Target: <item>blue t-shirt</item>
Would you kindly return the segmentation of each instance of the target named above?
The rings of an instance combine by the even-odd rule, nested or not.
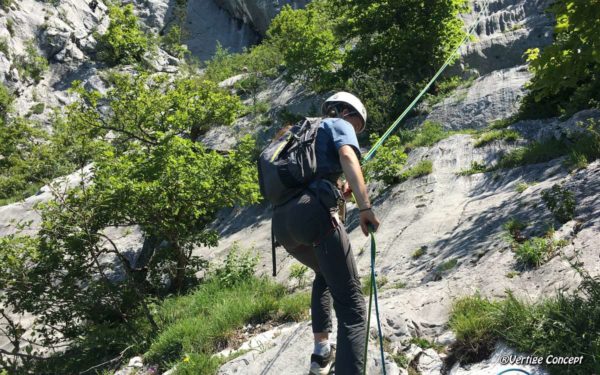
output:
[[[339,118],[327,118],[322,120],[317,133],[316,144],[317,172],[323,176],[342,173],[342,168],[339,159],[339,149],[345,145],[351,145],[360,160],[361,154],[360,149],[355,131],[352,125],[348,122]]]

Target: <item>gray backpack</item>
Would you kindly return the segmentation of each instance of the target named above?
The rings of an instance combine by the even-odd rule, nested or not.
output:
[[[263,150],[258,161],[258,175],[261,195],[275,206],[283,204],[301,192],[317,175],[317,168],[315,142],[321,118],[305,118],[286,131],[283,136],[275,140]]]

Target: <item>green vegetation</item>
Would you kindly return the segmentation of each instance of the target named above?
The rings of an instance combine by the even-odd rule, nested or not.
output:
[[[519,133],[513,130],[492,130],[483,133],[478,136],[477,140],[474,145],[476,147],[481,147],[496,140],[503,140],[513,142],[519,139],[520,137]]]
[[[577,293],[570,295],[561,292],[556,297],[547,299],[534,304],[529,304],[519,300],[509,292],[506,300],[492,301],[477,295],[462,298],[454,302],[449,323],[451,329],[456,333],[457,341],[452,351],[462,363],[474,362],[490,355],[496,341],[500,340],[519,351],[537,356],[557,355],[578,357],[583,356],[583,363],[577,366],[555,365],[548,366],[551,374],[593,373],[598,371],[600,360],[600,292],[600,281],[585,275]]]
[[[561,241],[557,241],[547,237],[534,237],[520,244],[516,244],[514,247],[515,257],[520,264],[526,267],[538,267],[545,262],[555,254],[555,251],[565,244]]]
[[[0,83],[0,124],[3,124],[7,120],[7,116],[10,111],[12,102],[13,102],[14,98],[8,88],[2,83]]]
[[[481,162],[473,161],[470,168],[459,172],[457,174],[461,176],[466,176],[479,173],[484,173],[489,171],[489,169],[486,164]]]
[[[355,0],[351,1],[329,0],[312,1],[305,9],[294,10],[286,6],[274,19],[262,44],[240,54],[229,54],[221,48],[207,65],[206,74],[212,80],[219,81],[244,72],[255,74],[262,78],[277,72],[279,65],[285,65],[285,75],[290,79],[299,79],[316,91],[346,90],[357,94],[369,108],[369,129],[374,133],[381,133],[423,86],[426,79],[430,78],[464,35],[463,23],[457,16],[459,12],[467,10],[466,1],[458,0],[422,4],[407,2],[390,4],[382,1]],[[459,83],[455,78],[440,82],[433,90],[437,93],[446,93]],[[398,53],[402,54],[402,64],[398,64]]]
[[[435,86],[433,93],[426,94],[426,103],[428,107],[432,107],[436,104],[441,102],[448,97],[458,88],[466,89],[471,86],[475,79],[473,75],[468,78],[464,79],[459,76],[453,76],[439,81]]]
[[[1,52],[8,58],[10,58],[9,53],[8,42],[6,38],[2,37],[1,39],[0,37],[0,52]]]
[[[307,266],[298,263],[294,263],[290,268],[290,277],[293,279],[297,280],[297,283],[298,287],[302,288],[305,286],[307,275],[308,270],[309,270]]]
[[[45,57],[40,55],[37,48],[34,43],[34,40],[31,40],[26,43],[26,55],[20,55],[15,57],[15,64],[21,77],[26,78],[33,79],[37,84],[43,77],[44,72],[48,69],[48,62]]]
[[[369,276],[364,276],[361,283],[362,285],[362,291],[363,295],[369,295],[371,291],[371,288],[372,282],[370,274]],[[386,276],[377,276],[376,274],[376,284],[379,291],[384,285],[385,285],[389,282]]]
[[[576,203],[574,195],[571,191],[559,185],[555,184],[549,189],[542,191],[542,199],[548,208],[559,222],[564,223],[573,219],[575,213]]]
[[[137,18],[134,13],[133,5],[129,4],[123,7],[116,5],[109,6],[109,14],[110,22],[106,33],[97,37],[98,41],[98,57],[103,61],[111,65],[124,64],[132,64],[141,62],[143,56],[150,48],[150,40],[141,28]]]
[[[305,9],[294,10],[288,4],[272,21],[267,34],[281,53],[287,69],[286,73],[289,77],[302,80],[309,84],[312,88],[318,91],[324,91],[332,87],[335,67],[343,63],[343,53],[340,49],[339,41],[334,34],[334,27],[337,21],[331,18],[332,13],[328,11],[329,4],[325,1],[317,1],[309,3]]]
[[[415,337],[411,338],[410,343],[414,344],[425,350],[429,349],[433,349],[437,351],[437,352],[441,352],[442,351],[444,347],[428,340],[426,338],[418,337]]]
[[[421,246],[421,247],[417,249],[413,252],[412,257],[413,259],[417,259],[424,255],[427,251],[427,246]]]
[[[515,241],[520,242],[523,237],[522,232],[527,226],[527,224],[515,218],[512,218],[506,222],[503,227],[508,233],[511,239]]]
[[[399,137],[394,135],[389,137],[384,145],[379,148],[375,157],[369,161],[364,166],[364,173],[367,181],[376,180],[380,180],[387,184],[393,184],[401,182],[401,173],[407,159],[407,155],[404,150]]]
[[[409,179],[421,177],[432,173],[433,169],[432,168],[432,161],[428,160],[422,160],[414,166],[409,169],[405,171],[401,174],[400,181],[404,181]]]
[[[367,181],[376,180],[380,180],[387,184],[394,184],[402,182],[408,179],[420,177],[432,173],[432,162],[429,160],[422,160],[411,168],[403,172],[407,159],[407,152],[417,147],[428,147],[455,133],[447,131],[440,125],[432,122],[426,121],[422,126],[414,130],[401,130],[398,135],[390,136],[382,146],[377,151],[374,157],[364,165],[365,176]],[[377,142],[377,136],[371,136],[371,143]]]
[[[11,18],[7,18],[6,21],[6,27],[9,32],[10,36],[14,36],[15,31],[14,30],[14,20]],[[12,0],[2,0],[4,1],[8,1],[12,3]]]
[[[456,259],[452,259],[439,264],[436,268],[436,272],[440,274],[444,272],[448,271],[454,268],[458,265],[458,260]]]
[[[515,189],[518,193],[522,193],[530,187],[530,184],[523,182],[517,184]]]
[[[55,175],[64,175],[93,162],[93,172],[85,182],[67,191],[54,188],[56,199],[37,206],[41,216],[40,231],[36,237],[17,235],[3,238],[0,251],[10,258],[0,261],[0,283],[3,287],[0,303],[18,313],[27,311],[36,316],[34,327],[37,331],[33,355],[38,354],[38,345],[47,348],[68,345],[67,355],[56,355],[46,361],[33,361],[37,373],[73,373],[115,357],[125,349],[143,352],[152,338],[160,331],[152,306],[169,293],[185,291],[197,284],[196,271],[206,267],[206,262],[191,255],[193,247],[199,245],[215,246],[218,236],[208,226],[221,208],[254,203],[259,199],[253,158],[255,147],[253,139],[245,138],[226,155],[209,150],[193,140],[214,125],[231,123],[240,111],[241,102],[209,81],[191,77],[172,78],[161,74],[151,76],[141,73],[135,76],[115,74],[110,77],[111,88],[104,93],[84,90],[80,83],[74,83],[73,92],[80,98],[65,109],[65,116],[54,118],[54,131],[49,135],[35,124],[19,118],[9,120],[0,130],[0,154],[10,156],[0,159],[2,194],[18,195]],[[107,227],[128,227],[136,224],[150,245],[134,266],[116,240],[103,231]],[[223,288],[233,287],[233,280],[252,276],[255,260],[242,261],[233,254],[212,278]],[[18,324],[3,316],[0,320],[3,327],[17,327],[11,340],[16,347],[27,345]],[[294,316],[302,301],[285,298],[285,316]],[[23,371],[27,371],[29,364],[23,363]]]
[[[305,319],[308,314],[310,299],[308,294],[287,295],[285,288],[266,279],[251,278],[241,279],[230,287],[225,288],[219,282],[211,281],[202,285],[196,290],[187,295],[166,300],[159,307],[156,315],[160,333],[152,342],[145,356],[147,362],[160,364],[162,369],[167,369],[173,365],[177,365],[177,373],[189,373],[204,374],[213,373],[222,360],[210,357],[215,353],[223,349],[235,339],[235,331],[248,323],[254,324],[269,321],[284,321]]]
[[[527,59],[530,64],[530,70],[535,74],[529,86],[530,93],[524,98],[520,116],[530,118],[537,118],[544,116],[570,115],[582,109],[600,106],[598,95],[600,91],[600,80],[597,73],[600,68],[600,59],[597,52],[600,48],[600,24],[598,20],[598,4],[594,2],[576,2],[565,0],[560,0],[553,3],[550,10],[556,18],[555,37],[554,43],[541,51],[537,48],[527,50]]]
[[[172,55],[181,59],[185,57],[189,52],[186,45],[182,43],[183,41],[183,33],[181,27],[178,25],[174,25],[169,28],[166,34],[162,37],[161,41],[161,45],[163,49]]]
[[[45,108],[45,104],[43,103],[35,103],[30,109],[30,114],[34,114],[38,115],[43,113]]]
[[[403,144],[408,151],[419,147],[429,147],[446,138],[456,133],[454,132],[447,131],[441,124],[429,121],[425,121],[420,128],[412,130],[401,130],[399,134]]]
[[[11,5],[13,0],[0,0],[0,8],[1,8],[7,12],[9,11]]]

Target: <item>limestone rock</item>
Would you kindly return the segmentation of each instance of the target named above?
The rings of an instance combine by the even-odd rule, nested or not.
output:
[[[283,6],[288,5],[295,9],[303,7],[311,0],[280,0],[276,1],[268,0],[215,0],[218,5],[224,8],[237,19],[241,20],[249,25],[261,35],[264,36],[273,17],[279,13]]]

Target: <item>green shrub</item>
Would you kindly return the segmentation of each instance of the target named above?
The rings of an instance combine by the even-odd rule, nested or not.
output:
[[[552,239],[535,237],[517,246],[514,250],[517,261],[521,264],[527,267],[539,267],[552,254],[553,248],[553,243]]]
[[[594,2],[574,2],[566,0],[554,1],[549,10],[556,17],[555,38],[553,45],[545,47],[541,53],[538,47],[527,51],[527,60],[534,75],[529,85],[529,93],[524,99],[521,108],[521,116],[529,118],[537,118],[572,114],[580,110],[592,107],[598,107],[600,103],[597,93],[600,92],[600,80],[597,73],[600,68],[600,62],[597,56],[597,52],[600,48],[600,41],[597,37],[600,33],[600,24],[598,20],[598,4]]]
[[[407,160],[407,156],[400,142],[400,138],[397,136],[391,136],[378,150],[376,156],[364,164],[364,170],[366,181],[379,180],[387,184],[392,184],[400,182],[402,179],[402,170]]]
[[[44,73],[48,68],[48,62],[45,57],[41,56],[38,52],[37,48],[34,43],[34,39],[26,42],[26,55],[20,55],[16,57],[16,65],[22,78],[30,78],[37,82],[41,81]]]
[[[565,188],[557,184],[555,184],[549,189],[542,191],[542,199],[548,208],[553,214],[559,222],[564,223],[573,219],[575,212],[576,203],[574,194]]]
[[[415,250],[412,255],[412,258],[415,259],[419,258],[424,255],[427,251],[427,246],[421,246],[421,247]]]
[[[184,58],[189,52],[186,45],[182,43],[183,39],[182,30],[179,25],[174,25],[169,28],[167,32],[161,39],[161,45],[165,51],[178,58]]]
[[[564,155],[569,151],[564,141],[553,139],[543,142],[534,142],[526,147],[518,148],[509,152],[503,156],[495,168],[512,168],[528,164],[533,164],[545,162]]]
[[[241,252],[238,245],[234,244],[230,249],[222,266],[214,271],[214,276],[218,281],[221,284],[226,287],[231,287],[241,282],[250,278],[254,275],[256,265],[258,264],[259,258],[257,254],[252,255],[252,251],[248,250]]]
[[[142,57],[150,47],[150,41],[147,35],[142,31],[137,18],[134,13],[134,9],[132,3],[123,7],[116,5],[109,6],[109,14],[110,22],[107,30],[105,34],[98,36],[98,57],[103,61],[111,65],[124,64],[131,64],[142,61]]]
[[[7,18],[6,21],[6,27],[9,32],[10,36],[14,36],[15,31],[14,30],[14,20],[11,18]],[[12,4],[12,0],[2,0],[4,1],[11,2]]]
[[[492,130],[483,133],[478,137],[476,143],[475,141],[474,147],[481,147],[496,140],[503,140],[511,142],[516,140],[520,138],[519,133],[513,130]]]
[[[433,90],[433,94],[427,94],[426,97],[427,105],[431,107],[436,104],[441,102],[452,94],[457,88],[461,87],[464,89],[468,88],[475,80],[475,76],[471,76],[465,80],[459,76],[453,76],[437,82]]]

